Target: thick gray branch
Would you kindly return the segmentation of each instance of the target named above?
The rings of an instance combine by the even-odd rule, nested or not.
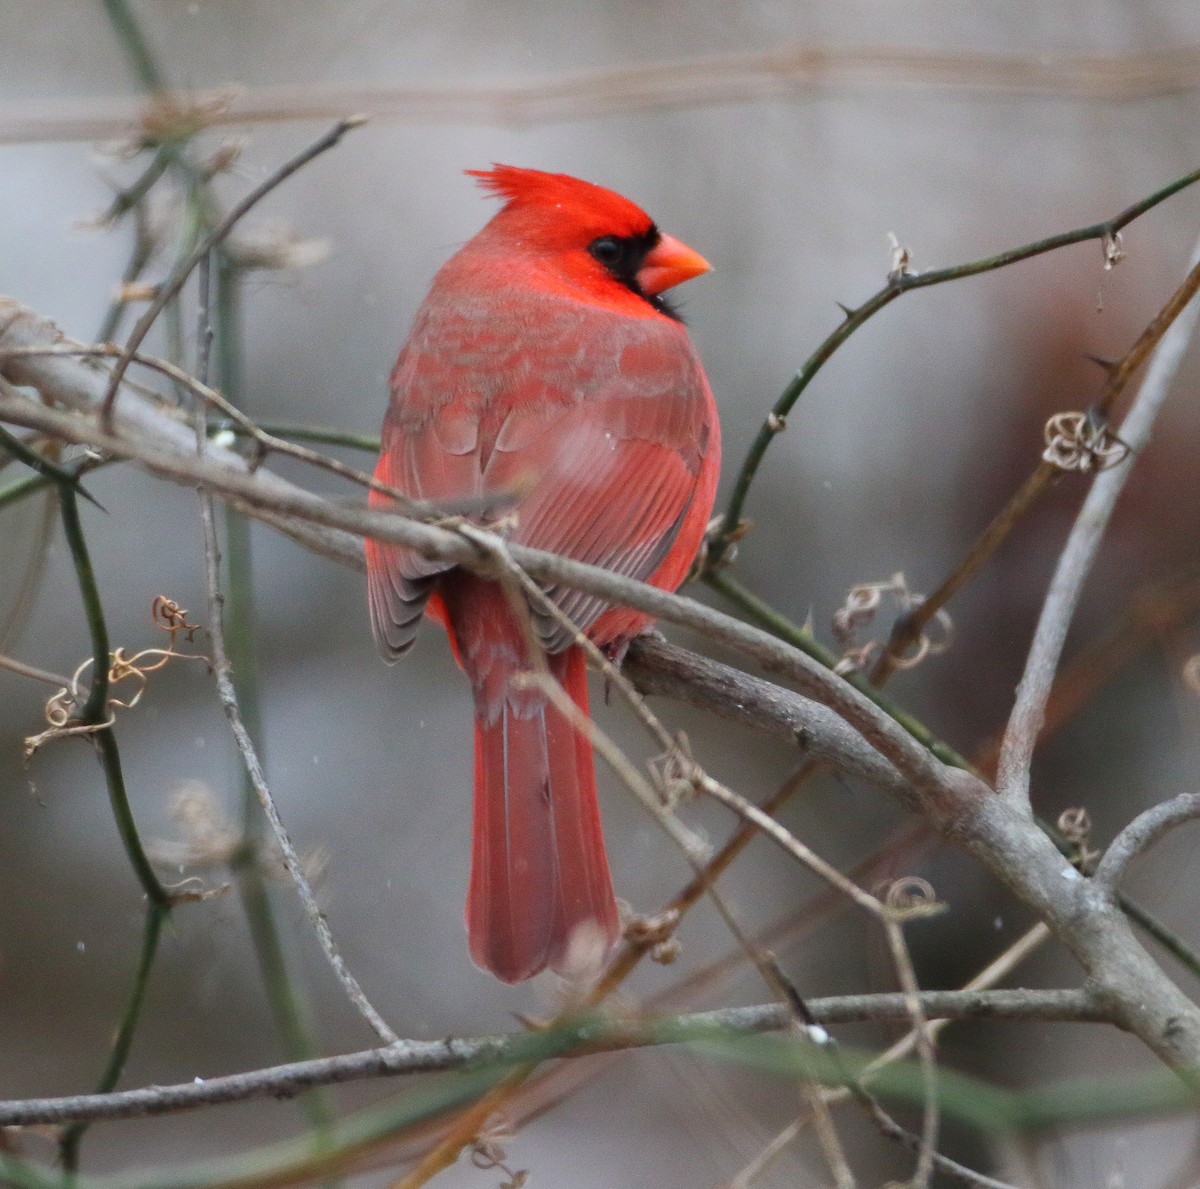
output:
[[[1096,869],[1093,882],[1107,894],[1114,894],[1130,864],[1165,834],[1177,826],[1200,819],[1200,793],[1184,793],[1145,811],[1124,827],[1107,849]]]
[[[0,1102],[0,1126],[45,1124],[140,1117],[266,1097],[289,1097],[318,1086],[368,1079],[457,1069],[477,1061],[502,1058],[528,1034],[516,1033],[494,1037],[421,1041],[403,1040],[387,1047],[166,1086],[155,1086],[111,1093]],[[1106,1022],[1107,1016],[1085,990],[1010,990],[926,992],[919,996],[926,1018]],[[745,1034],[784,1030],[795,1024],[790,1007],[774,1003],[691,1014],[672,1021],[672,1042],[711,1035],[714,1029]],[[891,1020],[906,1022],[912,1017],[904,993],[813,999],[806,1004],[815,1019],[825,1025]],[[613,1051],[665,1043],[652,1021],[642,1024],[616,1021],[588,1046],[586,1052]]]
[[[654,632],[634,640],[621,667],[642,694],[668,697],[796,746],[806,755],[897,796],[904,797],[908,786],[901,774],[840,717],[823,704],[670,643]]]
[[[898,774],[883,787],[953,844],[972,853],[1043,920],[1079,962],[1112,1019],[1134,1033],[1170,1065],[1200,1069],[1200,1012],[1149,958],[1107,896],[1067,864],[1020,804],[1007,804],[970,773],[948,768],[870,701],[818,663],[773,636],[698,603],[562,557],[513,545],[508,554],[537,581],[573,587],[693,630],[748,657],[830,709]],[[490,562],[463,534],[391,513],[333,503],[262,470],[250,474],[239,456],[214,450],[200,460],[184,426],[133,390],[121,389],[117,437],[100,431],[95,415],[50,408],[0,383],[0,419],[129,460],[179,485],[204,487],[306,545],[347,564],[362,568],[361,535],[406,545],[427,556],[489,573]],[[76,409],[95,409],[103,397],[106,373],[67,357],[4,357],[5,348],[61,342],[58,329],[32,312],[0,298],[0,374],[14,383],[36,387],[47,400]],[[732,714],[737,694],[717,687],[708,692]],[[856,743],[851,756],[863,755]]]

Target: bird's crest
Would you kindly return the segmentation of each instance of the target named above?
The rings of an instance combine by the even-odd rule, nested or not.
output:
[[[569,175],[499,164],[495,164],[491,170],[466,170],[488,194],[506,201],[506,208],[534,210],[562,210],[586,217],[588,222],[600,221],[606,224],[605,229],[619,234],[639,234],[650,228],[651,220],[639,206],[613,191]]]

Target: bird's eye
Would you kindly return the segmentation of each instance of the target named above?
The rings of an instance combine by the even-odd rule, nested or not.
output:
[[[613,268],[620,263],[624,255],[624,249],[620,240],[611,236],[606,236],[597,239],[589,245],[589,251],[594,258],[606,268]]]

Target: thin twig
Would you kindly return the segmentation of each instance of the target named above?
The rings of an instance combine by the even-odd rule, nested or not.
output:
[[[488,534],[476,532],[473,526],[463,526],[462,531],[495,560],[506,594],[522,624],[529,653],[537,663],[533,673],[523,675],[527,682],[538,686],[576,730],[585,737],[682,850],[697,879],[705,877],[712,850],[677,819],[666,779],[659,777],[660,790],[655,791],[624,754],[575,703],[551,675],[531,621],[530,606],[552,619],[626,700],[678,773],[709,779],[654,714],[628,678],[529,576],[513,563],[506,549],[497,546]],[[710,878],[703,886],[731,934],[784,1005],[804,1007],[773,958],[752,943]],[[827,1107],[814,1084],[806,1079],[804,1089],[814,1115],[822,1147],[839,1189],[854,1185],[848,1164]],[[494,1106],[500,1107],[525,1080],[525,1070],[507,1080],[504,1088],[493,1091]],[[658,917],[665,927],[649,931],[658,939],[664,939],[681,917],[679,913]],[[597,1003],[614,985],[608,976],[611,970],[593,988],[587,1001]]]
[[[174,270],[171,276],[157,290],[155,296],[136,323],[123,352],[113,368],[100,409],[101,423],[111,432],[113,407],[125,372],[134,354],[164,309],[180,292],[199,262],[217,247],[252,207],[290,176],[323,152],[335,146],[347,132],[365,122],[364,116],[352,116],[342,119],[314,143],[282,165],[234,206],[227,215]]]
[[[461,1069],[483,1061],[500,1058],[529,1036],[525,1031],[486,1037],[450,1038],[429,1041],[404,1039],[387,1046],[170,1085],[157,1085],[112,1093],[0,1101],[0,1127],[146,1117],[255,1099],[291,1097],[317,1086]],[[1107,1010],[1085,990],[1045,990],[1022,988],[998,991],[921,991],[921,1006],[929,1020],[1034,1021],[1066,1023],[1106,1023]],[[774,1002],[667,1017],[673,1035],[704,1035],[723,1030],[740,1035],[789,1029],[793,1015],[784,1005]],[[807,1009],[821,1025],[908,1020],[910,1016],[905,994],[895,992],[806,999]],[[572,1055],[616,1051],[674,1042],[655,1036],[660,1020],[640,1024],[617,1016],[607,1032],[600,1030]]]
[[[342,957],[268,787],[255,746],[243,722],[236,692],[231,677],[231,665],[226,652],[223,627],[223,599],[219,583],[219,553],[210,494],[202,491],[200,496],[209,602],[209,628],[213,651],[213,667],[219,695],[246,770],[281,853],[284,864],[293,882],[331,968],[351,1002],[385,1044],[395,1043],[399,1038],[370,1003]],[[205,437],[201,417],[198,421],[198,439],[202,450]]]
[[[7,670],[28,678],[49,684],[60,689],[68,689],[71,685],[71,679],[22,662],[4,654],[0,654],[0,667]]]
[[[847,311],[844,321],[817,348],[776,401],[749,450],[736,479],[729,505],[718,529],[710,539],[706,565],[716,568],[738,533],[744,505],[760,465],[772,441],[779,435],[795,402],[838,348],[877,312],[908,291],[979,275],[1070,245],[1096,239],[1109,240],[1141,215],[1200,179],[1200,170],[1194,170],[1131,206],[1109,220],[1060,234],[966,264],[920,273],[898,270],[889,275],[885,286],[856,309]]]
[[[1062,552],[1048,590],[1001,747],[996,790],[1011,805],[1028,809],[1032,757],[1070,622],[1118,498],[1131,471],[1128,462],[1101,472],[1094,480]],[[1153,358],[1142,385],[1121,427],[1120,435],[1135,458],[1148,441],[1155,419],[1168,395],[1173,380],[1200,317],[1200,301],[1193,300],[1200,285],[1199,249],[1189,274],[1109,379],[1101,398],[1111,400],[1118,388],[1153,349]]]

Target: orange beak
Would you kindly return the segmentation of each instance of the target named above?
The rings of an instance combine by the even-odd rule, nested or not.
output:
[[[711,271],[712,266],[701,255],[680,241],[663,233],[658,243],[646,256],[642,267],[636,275],[638,284],[644,293],[653,296],[692,278]]]

